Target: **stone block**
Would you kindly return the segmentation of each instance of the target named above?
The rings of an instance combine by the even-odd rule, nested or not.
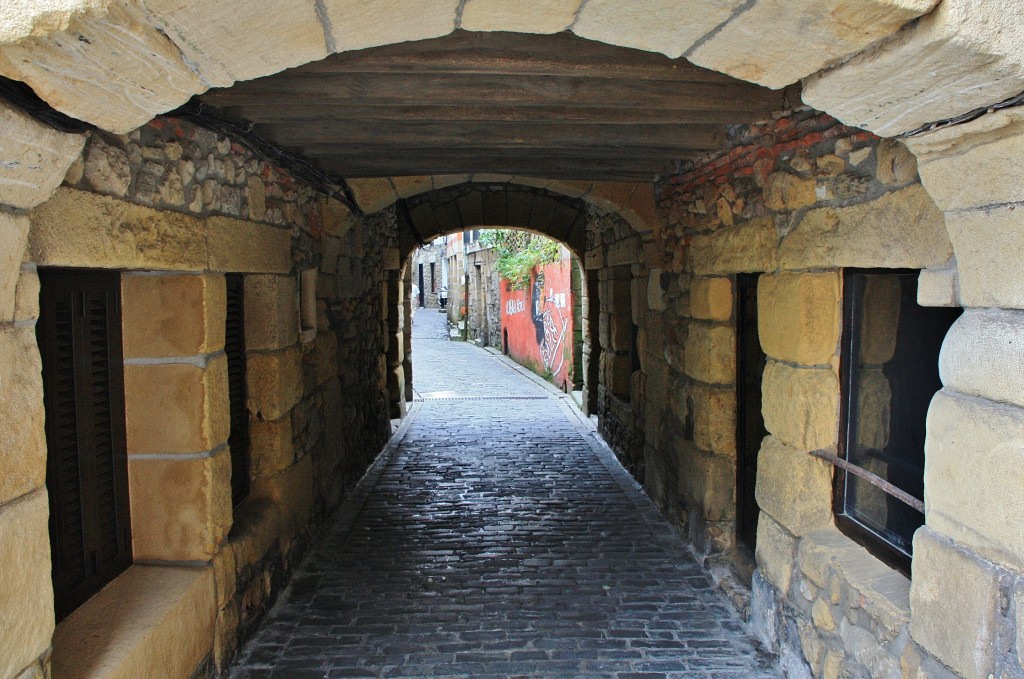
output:
[[[813,178],[805,178],[785,172],[775,172],[768,176],[763,187],[763,191],[765,206],[772,210],[781,211],[791,211],[817,203],[816,182]]]
[[[929,528],[921,528],[914,535],[914,558],[910,597],[912,613],[910,627],[912,637],[927,651],[966,679],[988,679],[994,667],[999,599],[998,571],[990,564],[976,557]]]
[[[421,176],[401,176],[391,177],[390,181],[398,198],[405,198],[432,190],[432,177],[429,175]]]
[[[0,203],[16,208],[29,209],[47,200],[61,183],[69,166],[80,156],[86,136],[61,133],[36,121],[20,111],[4,103],[0,103]],[[5,12],[14,8],[5,8]]]
[[[223,276],[204,274],[139,274],[125,273],[121,278],[123,333],[123,350],[125,359],[189,356],[211,353],[223,349],[226,308],[226,290]]]
[[[264,420],[276,420],[287,414],[303,395],[302,353],[298,346],[281,351],[269,353],[249,354],[247,358],[248,408],[253,417]]]
[[[138,128],[158,114],[175,108],[207,88],[182,57],[176,45],[151,23],[144,10],[133,3],[107,2],[83,2],[68,10],[34,23],[28,32],[9,36],[0,47],[0,73],[9,78],[27,83],[37,94],[54,108],[75,118],[89,122],[105,130],[122,134]]]
[[[764,440],[758,457],[758,470],[755,493],[759,507],[793,535],[800,537],[812,531],[832,525],[832,469],[828,463],[786,445],[769,435]]]
[[[293,439],[292,418],[288,415],[277,420],[269,421],[254,420],[250,422],[250,450],[252,466],[251,470],[253,477],[267,476],[284,470],[294,462],[295,454]]]
[[[250,80],[324,58],[328,53],[323,39],[324,29],[318,18],[314,0],[280,3],[273,0],[259,0],[240,5],[229,0],[216,0],[200,4],[179,0],[146,0],[145,6],[155,25],[172,40],[207,85],[211,87],[228,87],[236,81]]]
[[[959,284],[957,271],[955,267],[936,269],[925,269],[921,271],[918,280],[918,288],[917,301],[920,306],[933,307],[956,307],[961,306],[959,298]]]
[[[525,33],[546,34],[557,33],[569,29],[573,22],[581,0],[533,0],[527,3],[512,4],[502,0],[468,0],[462,11],[460,27],[465,30],[476,31],[505,31]]]
[[[710,384],[732,384],[735,380],[735,333],[732,327],[705,323],[692,323],[685,344],[685,372],[695,379]]]
[[[609,314],[609,334],[610,344],[612,351],[621,352],[629,352],[632,348],[633,319],[631,315],[620,313]]]
[[[230,478],[231,468],[230,453],[226,446],[207,456],[176,459],[172,457],[150,458],[130,458],[128,467],[131,507],[133,555],[136,560],[181,561],[208,561],[214,556],[231,527],[232,513]]]
[[[695,277],[692,282],[690,296],[690,308],[692,317],[698,319],[720,321],[729,321],[732,317],[734,304],[733,297],[732,282],[730,278],[724,277],[707,278],[703,277]]]
[[[227,385],[227,358],[222,354],[209,357],[198,357],[195,362],[126,364],[124,373],[126,434],[129,455],[193,454],[208,451],[224,443],[228,437],[230,425]]]
[[[4,422],[0,430],[0,495],[0,505],[42,486],[46,476],[46,448],[44,426],[43,389],[41,375],[41,364],[34,328],[15,328],[8,324],[0,327],[0,356],[4,357],[0,364],[0,421]]]
[[[688,56],[693,63],[775,89],[794,83],[844,56],[857,52],[871,44],[896,32],[907,22],[931,10],[938,0],[826,0],[815,6],[814,10],[782,0],[762,0],[735,15]]]
[[[238,570],[234,552],[229,542],[225,541],[220,547],[211,562],[214,574],[214,582],[216,593],[216,603],[218,610],[223,609],[234,596],[237,590]]]
[[[40,312],[40,283],[37,271],[34,265],[23,264],[21,270],[15,290],[14,322],[37,320]]]
[[[904,143],[895,139],[881,139],[878,144],[876,151],[876,177],[881,183],[891,186],[900,186],[909,184],[918,179],[917,160]]]
[[[1020,492],[1024,479],[1024,408],[963,396],[944,390],[934,397],[927,418],[925,485],[926,516],[929,527],[978,552],[987,559],[1019,569],[1024,566],[1024,495]]]
[[[783,273],[775,275],[761,275],[758,284],[758,329],[761,346],[767,355],[782,360],[805,365],[823,365],[831,363],[838,351],[840,316],[840,278],[837,272],[819,273]]]
[[[1020,247],[1024,234],[1024,211],[1012,206],[982,210],[950,212],[946,216],[946,225],[956,253],[961,305],[968,307],[996,307],[1024,309],[1024,250]]]
[[[735,466],[732,461],[722,457],[705,454],[691,449],[683,453],[678,473],[678,486],[686,499],[687,505],[700,512],[701,519],[711,522],[719,522],[732,519],[735,515],[735,499],[734,492]]]
[[[53,593],[50,576],[51,568],[50,542],[48,528],[48,504],[46,491],[41,489],[23,498],[0,507],[0,570],[4,575],[0,580],[0,629],[4,629],[3,638],[4,653],[0,653],[0,676],[12,677],[47,651],[54,628]]]
[[[690,414],[693,423],[694,443],[700,449],[721,455],[734,456],[736,451],[736,397],[734,388],[718,388],[694,382],[690,388],[692,406]]]
[[[591,0],[584,4],[571,30],[581,37],[631,48],[662,53],[671,58],[680,57],[703,37],[729,18],[742,3],[737,0],[702,0],[698,5],[678,3],[666,3],[659,0],[635,0],[626,4],[610,0]]]
[[[758,520],[755,559],[763,577],[778,589],[782,597],[788,596],[795,560],[797,540],[768,515],[762,513]]]
[[[358,0],[326,0],[323,4],[336,51],[355,50],[382,45],[440,37],[455,30],[459,0],[379,0],[371,4]]]
[[[602,367],[604,368],[605,378],[604,382],[608,389],[616,396],[627,400],[631,399],[632,385],[632,364],[629,356],[621,356],[602,351],[601,357]]]
[[[84,155],[83,170],[83,179],[88,187],[99,193],[121,198],[127,195],[132,179],[132,169],[128,154],[122,147],[107,143],[101,136],[96,136],[90,140]]]
[[[323,219],[323,226],[325,233],[339,237],[344,237],[355,222],[356,218],[348,207],[338,200],[333,198],[324,198],[321,207],[321,211]]]
[[[29,230],[29,218],[0,212],[0,322],[9,322],[14,320],[18,282],[21,275],[21,264],[27,249]]]
[[[30,260],[41,265],[98,268],[200,270],[207,269],[207,241],[205,224],[202,220],[177,212],[161,211],[120,200],[61,186],[50,200],[32,211],[29,238]],[[290,245],[287,253],[290,259]]]
[[[206,220],[208,228],[208,248],[209,258],[206,268],[213,271],[252,273],[288,273],[292,270],[291,233],[289,229],[254,222],[244,221],[223,217],[211,217]]]
[[[248,275],[244,280],[245,343],[247,351],[277,350],[292,346],[298,340],[298,293],[295,277],[283,275]]]
[[[271,501],[280,508],[282,537],[286,540],[307,527],[312,515],[315,492],[312,457],[306,456],[279,474],[255,480],[253,485],[252,496]]]
[[[98,676],[108,679],[134,679],[144,677],[190,677],[211,651],[216,613],[216,601],[212,568],[133,565],[60,625],[54,637],[52,664],[53,675],[68,679],[87,679]]]
[[[692,273],[698,275],[721,275],[734,273],[774,271],[778,268],[779,236],[773,220],[769,218],[758,218],[733,227],[708,234],[701,234],[693,237],[687,262]]]
[[[1018,94],[1024,75],[1024,62],[1019,47],[1024,38],[1024,26],[1015,10],[1010,17],[1005,3],[991,0],[944,0],[930,13],[874,48],[865,51],[837,67],[810,77],[804,84],[802,99],[808,105],[824,111],[850,125],[870,130],[881,136],[891,137],[931,122],[951,118],[974,109],[988,106]]]
[[[769,360],[764,372],[762,386],[763,413],[766,429],[782,442],[801,450],[811,450],[829,448],[836,444],[838,427],[839,381],[835,373],[829,368],[820,369],[798,368]]]
[[[319,330],[315,340],[316,384],[320,385],[338,375],[338,342],[334,333],[324,330]]]
[[[782,242],[779,256],[783,269],[850,267],[921,268],[944,265],[953,253],[943,216],[922,186],[915,184],[887,194],[875,200],[847,207],[811,209]]]
[[[959,392],[1024,407],[1024,312],[1018,311],[987,309],[968,309],[952,326],[945,339],[939,362],[940,376],[945,387]]]
[[[975,120],[906,139],[906,143],[917,157],[922,182],[939,207],[947,211],[1024,201],[1024,185],[1004,170],[1013,165],[1024,151],[1024,112],[1019,108],[1011,108],[986,114]]]
[[[667,309],[667,304],[665,300],[665,290],[662,286],[662,269],[652,269],[649,273],[647,288],[646,300],[648,309],[655,311],[663,311]]]

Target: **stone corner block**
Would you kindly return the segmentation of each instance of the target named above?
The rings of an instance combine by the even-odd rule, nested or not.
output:
[[[758,328],[761,345],[767,355],[778,359],[806,365],[822,365],[831,363],[838,350],[840,319],[840,277],[838,272],[814,273],[800,273],[785,272],[775,275],[761,275],[758,282]]]
[[[244,277],[244,290],[245,342],[247,351],[277,350],[292,346],[298,339],[298,285],[295,277],[288,275],[265,275],[255,274]]]
[[[956,253],[959,288],[959,299],[962,305],[972,307],[995,307],[1024,309],[1024,248],[1020,248],[1021,236],[1024,231],[1024,210],[1014,205],[984,209],[949,212],[946,216],[946,225]]]
[[[787,531],[768,515],[762,513],[758,521],[755,559],[763,577],[778,589],[782,597],[786,597],[789,593],[798,541],[794,536]]]
[[[920,272],[918,279],[918,287],[917,302],[920,306],[933,307],[960,307],[958,274],[955,267],[940,269],[925,269]]]
[[[4,423],[0,431],[0,490],[0,505],[42,486],[46,475],[46,446],[44,428],[43,388],[41,374],[41,364],[34,328],[14,328],[9,325],[0,329],[0,389],[0,419]]]
[[[732,281],[727,277],[716,277],[712,278],[696,277],[691,281],[690,308],[692,317],[696,319],[719,321],[726,321],[732,318],[734,303]]]
[[[832,525],[832,470],[828,463],[786,445],[770,436],[764,439],[758,458],[758,472],[755,492],[757,501],[762,510],[793,535],[800,537],[812,531]]]
[[[363,178],[346,180],[359,207],[367,214],[375,213],[391,205],[399,199],[398,195],[390,179],[385,178]]]
[[[248,408],[253,417],[264,420],[276,420],[286,415],[302,396],[304,391],[301,347],[296,345],[287,349],[269,353],[250,353],[247,358]]]
[[[764,371],[762,385],[763,414],[766,429],[782,442],[802,450],[813,450],[833,447],[837,443],[840,381],[830,368],[797,368],[770,360]]]
[[[695,379],[710,384],[731,384],[735,382],[735,331],[729,326],[704,323],[695,323],[690,326],[684,349],[685,363],[685,372]]]
[[[292,238],[290,230],[265,224],[224,217],[211,217],[206,220],[208,232],[208,261],[205,268],[212,271],[252,273],[289,273],[292,269]]]
[[[28,209],[46,201],[61,183],[69,166],[80,156],[85,143],[85,135],[65,134],[52,129],[34,120],[20,111],[4,103],[0,103],[0,203],[17,208]]]
[[[124,358],[159,358],[208,354],[223,348],[226,305],[226,290],[223,276],[199,274],[136,275],[128,273],[121,276]]]
[[[912,637],[923,648],[966,679],[988,679],[994,669],[999,599],[999,573],[995,567],[957,546],[954,542],[927,528],[922,528],[915,533],[913,572],[910,596],[912,614],[910,627]]]

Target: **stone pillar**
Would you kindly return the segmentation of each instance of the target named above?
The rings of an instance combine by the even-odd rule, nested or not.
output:
[[[390,418],[405,417],[406,411],[404,363],[405,359],[405,341],[404,337],[405,305],[404,285],[401,272],[396,269],[385,271],[386,302],[385,307],[387,330],[387,349],[386,353],[387,373],[387,388],[389,396]]]
[[[157,561],[207,561],[215,555],[231,524],[230,455],[226,443],[230,428],[227,389],[227,362],[224,354],[225,284],[222,274],[126,274],[122,278],[123,337],[125,364],[125,408],[134,559]]]
[[[1024,578],[1018,576],[1024,569],[1024,353],[1024,188],[1012,171],[1024,151],[1024,113],[1018,108],[987,114],[974,121],[908,139],[907,144],[917,156],[922,181],[944,213],[955,252],[956,269],[922,276],[934,291],[924,303],[965,306],[966,310],[947,335],[939,363],[944,389],[933,399],[928,416],[925,481],[926,526],[916,534],[911,599],[913,610],[911,633],[915,642],[967,679],[1019,675],[1024,669],[1024,656],[1018,640],[1016,653],[1010,640],[1022,638]]]
[[[0,419],[5,424],[0,432],[0,573],[0,629],[4,629],[3,651],[0,655],[0,677],[16,677],[23,671],[43,674],[54,628],[54,618],[48,526],[48,501],[45,487],[46,461],[41,365],[34,329],[38,314],[39,285],[35,265],[25,262],[30,223],[24,211],[45,201],[62,180],[68,167],[81,154],[84,136],[62,134],[40,124],[16,110],[0,102],[0,358]]]

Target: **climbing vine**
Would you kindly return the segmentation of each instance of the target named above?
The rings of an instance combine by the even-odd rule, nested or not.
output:
[[[511,289],[519,290],[529,288],[531,271],[540,265],[558,261],[560,256],[558,243],[545,237],[520,230],[498,229],[486,231],[481,235],[481,244],[493,248],[497,251],[496,267],[500,277],[507,281]]]

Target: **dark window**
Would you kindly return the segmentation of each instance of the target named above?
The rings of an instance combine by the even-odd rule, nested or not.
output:
[[[40,269],[40,317],[36,330],[42,359],[47,448],[47,486],[50,504],[50,534],[56,618],[61,620],[129,566],[132,560],[125,435],[123,371],[120,304],[120,277],[119,273]]]
[[[248,422],[249,418],[246,402],[246,355],[244,333],[244,277],[240,274],[228,274],[226,278],[227,298],[225,345],[228,367],[228,385],[230,420],[230,432],[228,441],[232,465],[231,484],[233,504],[237,505],[248,496],[250,488],[250,464]]]
[[[737,278],[737,336],[738,340],[737,389],[737,492],[737,520],[736,531],[739,542],[751,551],[755,550],[757,526],[760,511],[755,494],[758,456],[763,439],[767,436],[762,413],[762,379],[767,359],[759,341],[757,303],[757,285],[759,274],[739,274]]]
[[[921,307],[917,303],[918,271],[879,271],[847,270],[844,280],[844,332],[842,362],[842,413],[841,458],[857,469],[849,471],[836,469],[836,510],[838,526],[893,566],[909,573],[913,534],[923,523],[923,482],[925,423],[929,403],[941,386],[938,371],[939,350],[949,328],[962,311],[958,309]]]

